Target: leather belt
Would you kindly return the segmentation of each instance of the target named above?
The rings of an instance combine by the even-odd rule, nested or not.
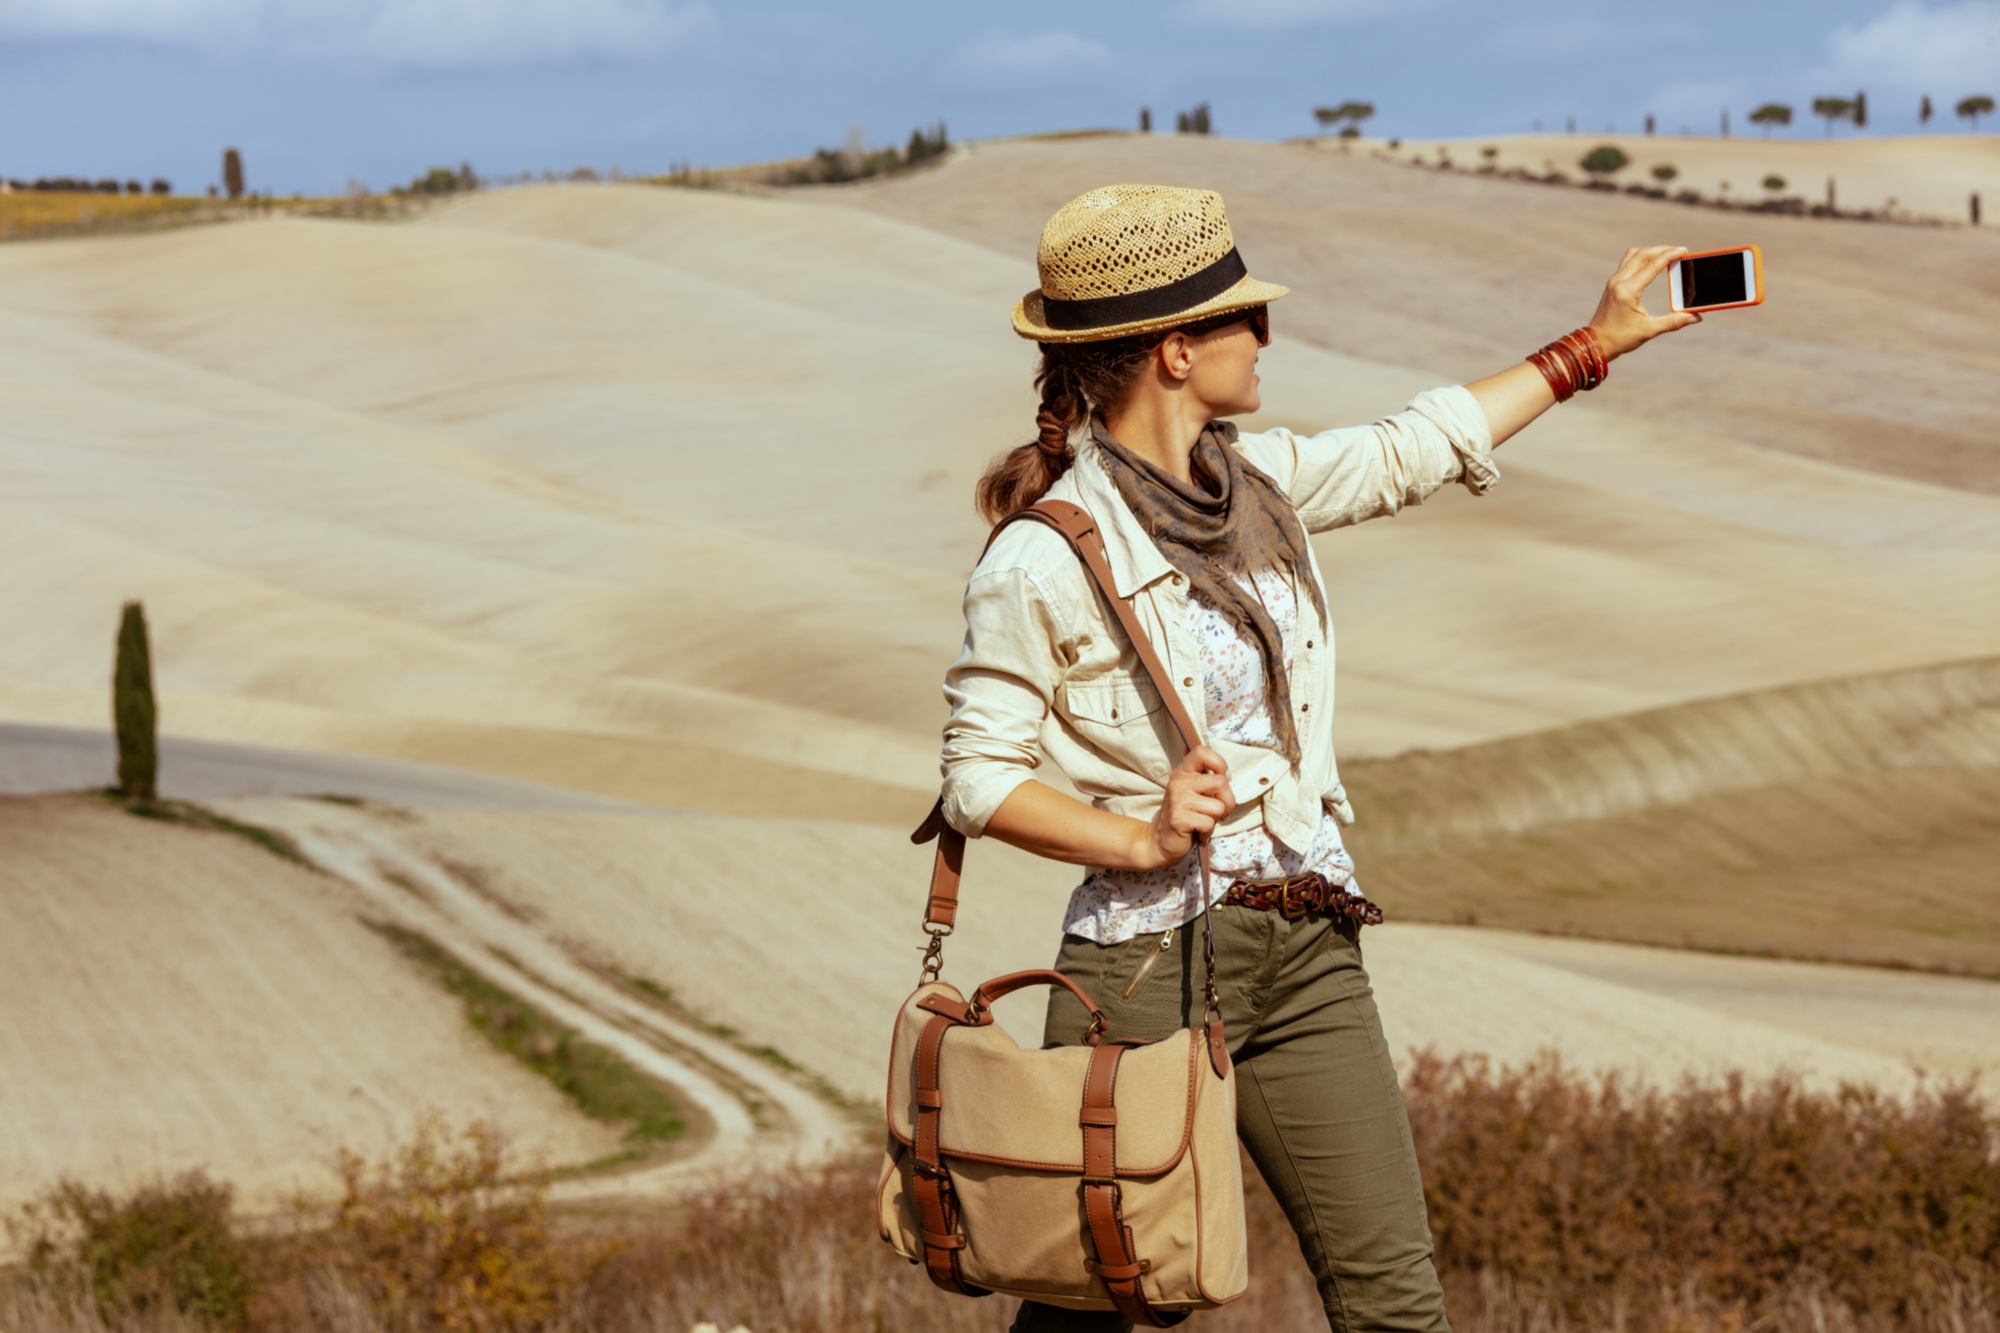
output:
[[[1314,912],[1324,912],[1344,917],[1361,925],[1380,925],[1384,918],[1381,909],[1363,896],[1348,893],[1344,886],[1331,883],[1321,874],[1314,872],[1279,881],[1258,883],[1239,880],[1233,883],[1219,901],[1223,904],[1276,912],[1288,920],[1298,920]]]

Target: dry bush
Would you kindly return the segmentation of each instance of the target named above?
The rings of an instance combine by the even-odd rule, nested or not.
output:
[[[1518,1070],[1493,1070],[1484,1060],[1419,1058],[1406,1084],[1406,1098],[1423,1168],[1439,1266],[1445,1273],[1505,1278],[1504,1305],[1536,1304],[1570,1319],[1635,1319],[1662,1326],[1717,1311],[1783,1325],[1801,1309],[1840,1310],[1870,1325],[1920,1327],[1952,1303],[1990,1323],[1992,1294],[2000,1288],[2000,1124],[1969,1086],[1922,1089],[1906,1102],[1853,1086],[1820,1095],[1783,1076],[1754,1086],[1739,1076],[1662,1091],[1570,1075],[1552,1057]]]
[[[212,1327],[235,1328],[243,1322],[252,1288],[248,1249],[231,1229],[231,1188],[197,1172],[145,1184],[123,1197],[64,1178],[24,1209],[11,1228],[25,1250],[31,1311],[43,1322],[65,1311],[87,1311],[130,1322],[178,1322],[181,1316]]]
[[[715,1188],[691,1198],[684,1223],[675,1231],[659,1227],[627,1231],[624,1247],[589,1284],[583,1306],[592,1329],[682,1333],[699,1321],[728,1329],[740,1324],[758,1333],[899,1333],[1000,1333],[1010,1321],[1016,1302],[996,1295],[972,1300],[943,1293],[878,1239],[874,1221],[875,1162],[859,1160],[816,1171],[787,1171],[757,1184]]]
[[[1965,1087],[1930,1090],[1900,1102],[1863,1089],[1814,1094],[1791,1081],[1691,1083],[1666,1092],[1570,1075],[1551,1059],[1519,1070],[1420,1058],[1405,1088],[1454,1327],[1466,1333],[2000,1333],[2000,1121]],[[253,1245],[247,1333],[427,1333],[431,1330],[540,1330],[544,1333],[685,1333],[700,1322],[763,1333],[1000,1333],[1013,1318],[1012,1299],[948,1297],[875,1238],[872,1162],[786,1172],[697,1194],[677,1218],[559,1227],[548,1214],[543,1176],[511,1177],[498,1133],[479,1125],[454,1135],[434,1121],[383,1163],[342,1156],[340,1202],[301,1211],[295,1233]],[[1189,1325],[1213,1333],[1315,1333],[1327,1326],[1312,1279],[1278,1206],[1251,1171],[1246,1198],[1253,1282],[1246,1298]],[[27,1281],[0,1295],[0,1329],[25,1333],[181,1333],[212,1325],[202,1310],[170,1302],[99,1301],[91,1284]]]
[[[600,1254],[581,1244],[557,1245],[549,1220],[545,1173],[509,1176],[505,1140],[492,1124],[479,1120],[452,1134],[432,1115],[422,1121],[411,1139],[378,1164],[343,1149],[334,1160],[342,1196],[329,1207],[302,1200],[294,1205],[298,1228],[271,1248],[256,1314],[259,1326],[459,1332],[547,1327]]]

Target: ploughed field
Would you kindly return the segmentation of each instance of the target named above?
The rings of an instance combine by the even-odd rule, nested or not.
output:
[[[283,218],[158,234],[0,246],[0,588],[0,719],[99,728],[118,602],[146,600],[165,729],[177,736],[455,766],[629,803],[623,810],[450,801],[414,814],[273,798],[230,810],[311,841],[358,875],[438,873],[597,974],[670,991],[679,1019],[722,1025],[867,1103],[891,1007],[913,976],[926,853],[903,840],[935,794],[940,675],[959,645],[961,582],[983,536],[968,493],[988,457],[1030,434],[1032,350],[1006,327],[1044,217],[1088,185],[1141,178],[1222,189],[1253,271],[1293,286],[1262,362],[1268,421],[1314,429],[1395,411],[1420,389],[1489,373],[1582,321],[1626,244],[1760,242],[1773,297],[1654,346],[1500,451],[1501,488],[1319,538],[1340,640],[1341,722],[1363,884],[1393,918],[1368,947],[1393,1042],[1527,1059],[1542,1045],[1661,1076],[1738,1064],[1896,1082],[1910,1053],[1945,1071],[1992,1065],[1990,984],[1532,939],[1478,926],[2000,976],[2000,400],[2000,239],[1984,233],[1707,212],[1649,200],[1424,170],[1319,148],[1111,137],[979,145],[937,168],[864,186],[760,196],[617,185],[495,191],[398,225]],[[120,1104],[118,1089],[168,1077],[51,1036],[0,1047],[0,1136],[21,1143],[75,1131],[51,1106],[109,1107],[90,1144],[31,1149],[50,1170],[206,1161],[256,1182],[417,1108],[395,1069],[438,1068],[433,1099],[456,1113],[503,1100],[571,1161],[620,1142],[459,1027],[450,996],[391,1005],[411,1026],[366,1079],[347,1075],[327,1036],[284,1040],[300,1074],[244,1065],[236,1034],[204,1017],[251,963],[327,989],[311,1023],[399,1040],[369,1006],[433,982],[354,918],[377,900],[236,845],[242,902],[175,947],[193,981],[122,980],[81,1009],[66,1000],[102,967],[63,962],[81,948],[141,949],[239,880],[182,870],[149,839],[225,839],[75,803],[7,808],[43,851],[0,856],[10,1025],[29,1033],[170,1029],[239,1115],[310,1127],[283,1141],[229,1136],[213,1090]],[[1070,871],[977,847],[951,976],[1046,963]],[[309,906],[327,916],[313,950],[269,941],[264,923]],[[378,1111],[324,1110],[298,1089],[385,1088]],[[728,1137],[733,1111],[718,1102],[690,1130]]]

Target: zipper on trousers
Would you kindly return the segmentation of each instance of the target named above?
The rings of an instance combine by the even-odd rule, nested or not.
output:
[[[1121,994],[1121,999],[1129,1000],[1149,977],[1160,959],[1172,944],[1175,932],[1174,928],[1169,928],[1163,935],[1159,945],[1146,956],[1132,980]]]

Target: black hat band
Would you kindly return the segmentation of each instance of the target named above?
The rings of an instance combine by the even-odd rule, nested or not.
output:
[[[1223,293],[1247,276],[1247,267],[1235,247],[1212,264],[1168,285],[1131,293],[1071,301],[1043,296],[1043,316],[1046,327],[1066,331],[1104,328],[1168,317],[1191,309]]]

